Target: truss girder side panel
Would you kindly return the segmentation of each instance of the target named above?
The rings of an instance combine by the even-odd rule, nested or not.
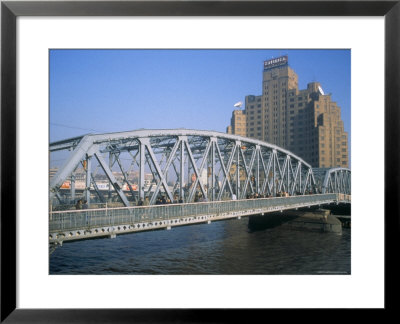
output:
[[[96,151],[96,157],[105,152],[110,152],[109,163],[118,163],[131,194],[143,199],[145,195],[151,195],[152,204],[162,187],[172,201],[176,189],[180,199],[190,203],[199,188],[204,197],[213,200],[221,200],[225,194],[235,195],[239,198],[244,198],[248,192],[275,196],[278,191],[285,191],[292,195],[310,190],[317,192],[315,177],[310,165],[294,154],[277,146],[257,140],[229,134],[207,131],[178,129],[174,130],[142,130],[127,132],[92,135],[86,135],[81,138],[68,158],[63,166],[50,181],[50,198],[56,196],[60,187],[69,176],[73,176],[74,171],[81,161],[91,157]],[[337,190],[351,193],[350,169],[333,168],[317,175],[324,178],[319,180],[320,192],[333,192]],[[131,165],[138,165],[138,193],[133,192],[119,157],[120,152],[128,152],[132,159]],[[154,181],[145,193],[145,168],[150,169]],[[201,176],[207,164],[209,171],[207,181],[209,188],[207,193]],[[196,177],[189,192],[185,193],[184,188],[185,182],[189,183],[191,172]],[[176,175],[176,182],[172,191],[167,184],[172,169],[172,176]],[[115,189],[126,206],[128,201],[122,190]],[[106,165],[102,160],[101,166],[107,170],[109,179],[112,172],[112,166]],[[92,186],[96,187],[93,175],[89,173]],[[330,187],[334,182],[335,174],[337,179],[335,188]],[[237,171],[231,170],[234,165]],[[137,154],[132,154],[132,149]],[[115,183],[114,178],[110,183]],[[161,153],[161,158],[157,159]],[[179,165],[174,165],[178,161]]]
[[[83,137],[70,156],[69,156],[64,164],[52,178],[50,181],[50,193],[49,197],[51,201],[54,196],[55,196],[61,186],[64,182],[73,172],[81,161],[85,159],[87,154],[90,150],[93,144],[91,137],[87,135]]]

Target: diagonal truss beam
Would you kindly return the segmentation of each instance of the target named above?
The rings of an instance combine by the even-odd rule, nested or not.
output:
[[[112,172],[109,168],[106,162],[99,152],[95,152],[94,155],[98,161],[101,167],[117,193],[119,197],[122,201],[125,206],[129,208],[130,204],[127,198],[123,192],[122,189],[118,183]]]
[[[141,142],[145,147],[146,148],[154,167],[158,177],[159,177],[159,181],[163,186],[165,191],[168,196],[168,197],[172,202],[173,198],[172,194],[170,191],[163,173],[155,155],[152,149],[150,142],[148,138],[147,138],[140,139]],[[155,201],[156,195],[153,195],[152,198],[153,202]]]

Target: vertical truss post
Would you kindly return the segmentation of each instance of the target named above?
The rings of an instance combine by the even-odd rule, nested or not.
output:
[[[256,170],[256,191],[259,195],[260,193],[260,188],[259,184],[260,176],[260,147],[258,144],[256,147],[256,152],[257,154],[256,159],[257,157]]]
[[[301,194],[302,190],[302,165],[300,161],[299,163],[299,191]]]
[[[138,187],[139,193],[139,198],[144,199],[144,193],[145,175],[144,169],[145,167],[145,158],[146,151],[145,153],[146,148],[144,143],[140,139],[139,148],[139,189]]]
[[[74,203],[75,197],[75,175],[74,171],[71,175],[71,180],[70,189],[71,199]]]
[[[288,194],[290,190],[290,188],[289,190],[290,186],[290,172],[291,162],[289,154],[287,157],[287,189],[286,189]]]
[[[237,199],[240,199],[240,159],[241,143],[240,141],[236,141],[237,160],[236,169],[236,193]]]
[[[87,202],[88,206],[90,206],[90,196],[91,178],[91,157],[87,155],[86,158],[86,167],[85,169],[86,173],[85,194],[85,198]]]
[[[184,187],[183,189],[184,183],[184,141],[181,140],[180,145],[180,168],[179,181],[180,185],[179,194],[180,199],[184,202]],[[189,175],[188,176],[189,178]]]
[[[112,185],[110,180],[108,180],[108,200],[111,201],[112,195]],[[112,161],[113,157],[113,154],[110,150],[109,155],[108,165],[109,163],[109,169],[112,170],[113,163]]]
[[[215,184],[216,186],[215,179],[215,150],[216,140],[215,138],[211,138],[211,160],[212,181],[211,184],[212,189],[211,196],[212,201],[216,200],[215,199]]]
[[[273,191],[272,195],[275,197],[277,193],[276,182],[276,164],[277,154],[276,150],[273,150],[273,181],[273,188],[272,186]]]

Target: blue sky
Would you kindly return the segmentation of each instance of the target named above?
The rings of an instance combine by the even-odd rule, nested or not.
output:
[[[263,61],[275,57],[285,54],[289,55],[289,64],[299,76],[299,89],[304,89],[309,82],[316,81],[320,82],[325,93],[332,93],[332,99],[341,107],[345,130],[351,135],[350,122],[351,104],[351,54],[349,50],[181,50],[164,49],[166,50],[50,50],[50,142],[89,133],[114,132],[133,130],[142,128],[151,129],[167,129],[180,128],[210,130],[225,132],[229,123],[234,104],[250,94],[261,95]]]

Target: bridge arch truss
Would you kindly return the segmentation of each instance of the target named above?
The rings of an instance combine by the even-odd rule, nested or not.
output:
[[[50,144],[50,162],[53,155],[61,154],[65,156],[63,166],[50,178],[50,200],[62,203],[74,201],[78,197],[85,198],[89,203],[94,201],[105,202],[113,197],[125,206],[135,205],[139,199],[149,198],[150,204],[155,204],[158,196],[162,195],[172,201],[191,202],[201,199],[208,201],[231,199],[234,195],[240,200],[252,194],[275,196],[280,192],[285,192],[291,195],[302,195],[308,193],[318,193],[312,169],[310,165],[294,154],[276,146],[262,141],[211,131],[177,129],[175,130],[140,130],[127,132],[87,135],[56,142]],[[329,176],[326,181],[327,189],[332,183],[347,185],[341,173],[332,173],[337,175],[333,183]],[[84,186],[77,187],[79,180]],[[106,190],[101,188],[107,182]],[[68,155],[62,153],[70,151]]]
[[[351,195],[351,170],[347,168],[341,168],[337,168],[325,169],[313,169],[313,171],[318,187],[320,187],[321,193],[341,193]]]

